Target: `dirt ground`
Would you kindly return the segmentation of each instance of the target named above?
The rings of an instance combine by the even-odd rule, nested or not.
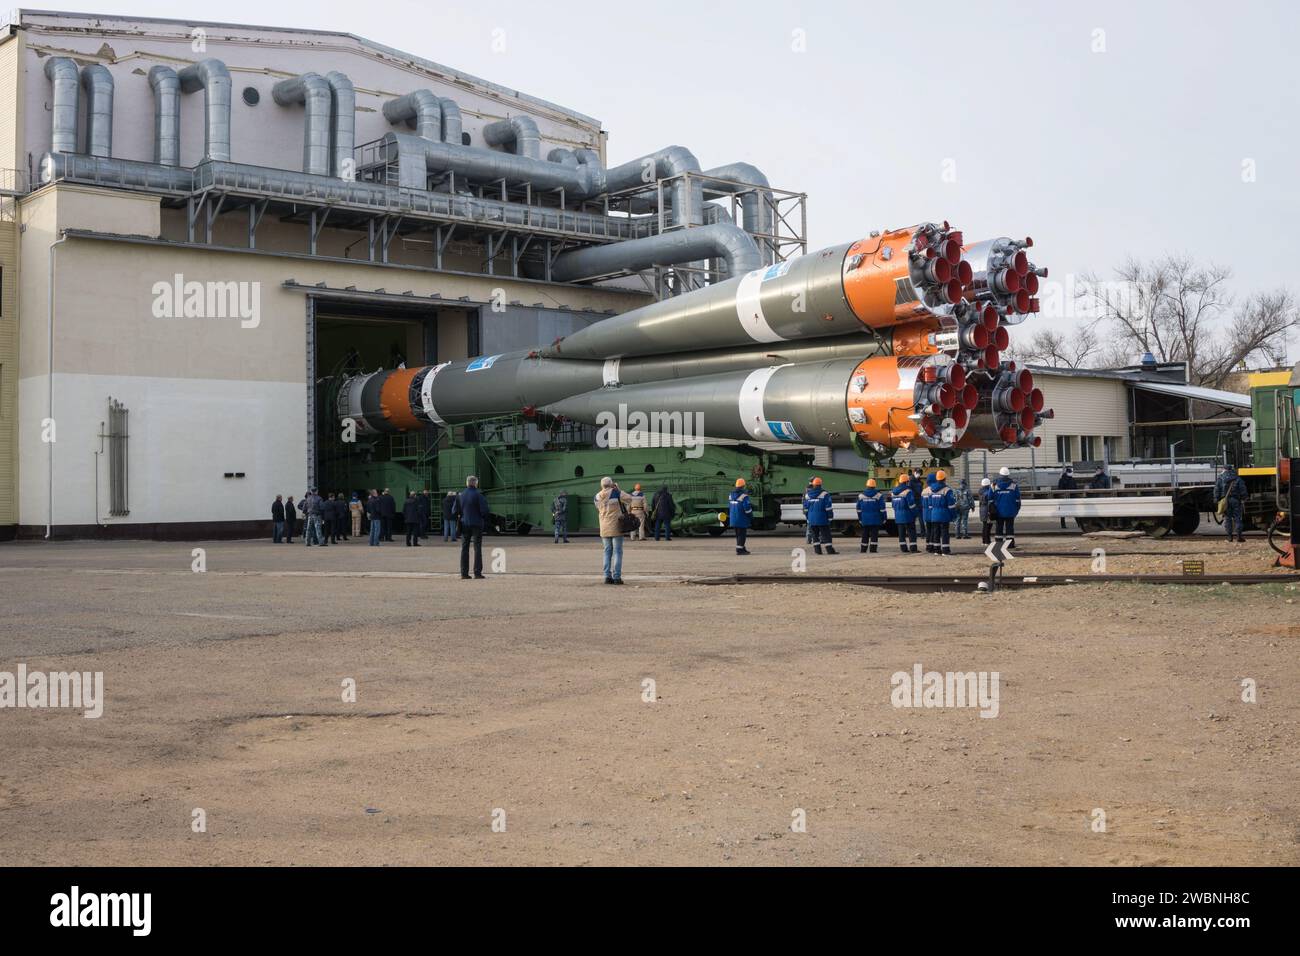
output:
[[[705,586],[691,579],[736,572],[789,573],[797,536],[754,536],[751,557],[737,559],[725,538],[627,543],[624,588],[602,585],[595,539],[488,538],[488,580],[461,582],[453,545],[306,548],[258,542],[205,542],[206,572],[193,572],[191,543],[25,543],[0,545],[0,670],[104,672],[104,715],[91,720],[72,710],[0,709],[0,859],[11,864],[1300,864],[1300,618],[1294,581],[1235,588],[1214,585],[1215,573],[1268,571],[1273,557],[1259,537],[1239,546],[1214,537],[1116,542],[1028,533],[1010,573],[1089,573],[1093,547],[1106,547],[1107,570],[1176,573],[1184,556],[1206,561],[1205,587],[1097,584],[1018,592],[919,594],[833,583]],[[999,673],[997,717],[970,707],[898,708],[891,701],[891,674],[923,670]],[[984,573],[979,541],[961,541],[957,557],[858,555],[853,541],[835,557],[808,556],[810,573]],[[1256,686],[1256,702],[1243,702],[1243,680]],[[356,702],[343,700],[346,680],[356,681]]]

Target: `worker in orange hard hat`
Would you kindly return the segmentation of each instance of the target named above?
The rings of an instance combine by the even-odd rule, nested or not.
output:
[[[629,534],[630,540],[645,540],[647,527],[647,502],[641,486],[638,482],[632,491],[626,495],[629,513],[638,519],[638,527]]]
[[[905,472],[899,475],[891,499],[898,536],[900,552],[905,553],[914,553],[918,552],[916,522],[916,515],[919,504],[912,490],[909,475]]]
[[[946,472],[938,469],[928,489],[929,522],[927,526],[927,550],[942,556],[951,556],[950,539],[951,523],[955,515],[957,504],[955,491],[946,484]]]
[[[878,547],[879,530],[886,522],[886,502],[884,494],[878,489],[876,480],[872,478],[866,482],[866,488],[859,496],[857,502],[857,513],[862,530],[860,553],[877,553]]]
[[[728,522],[736,531],[736,555],[747,555],[751,553],[746,549],[747,535],[752,522],[753,505],[746,488],[745,478],[738,478],[735,483],[735,487],[729,498]]]
[[[809,491],[805,494],[805,507],[808,525],[812,533],[812,540],[815,554],[823,554],[823,544],[826,549],[825,553],[832,555],[837,553],[833,546],[831,534],[831,522],[833,515],[833,500],[829,492],[825,491],[820,477],[813,477]]]

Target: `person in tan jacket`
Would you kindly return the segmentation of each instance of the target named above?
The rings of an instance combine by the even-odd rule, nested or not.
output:
[[[604,584],[622,584],[621,573],[624,533],[621,526],[623,507],[622,493],[612,478],[607,476],[601,479],[601,489],[594,498],[594,503],[599,519],[599,530],[603,548]]]
[[[630,533],[630,539],[635,540],[645,540],[647,523],[647,504],[645,496],[640,483],[634,485],[633,491],[626,496],[626,503],[629,511],[639,522],[638,528]]]
[[[352,533],[352,537],[360,537],[361,533],[362,516],[364,512],[364,507],[357,494],[354,491],[349,505],[349,509],[351,517]]]

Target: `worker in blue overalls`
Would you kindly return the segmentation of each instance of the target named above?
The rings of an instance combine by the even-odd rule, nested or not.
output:
[[[872,478],[867,481],[866,488],[859,496],[857,502],[857,511],[862,530],[860,553],[877,553],[879,532],[886,519],[886,506],[885,495],[877,487],[876,479]]]
[[[824,490],[821,478],[813,477],[811,489],[805,497],[807,505],[808,524],[813,533],[814,552],[820,555],[824,544],[826,549],[825,553],[831,555],[838,554],[832,545],[831,522],[833,515],[833,500],[829,492]]]
[[[905,554],[910,552],[914,553],[918,552],[916,526],[916,513],[918,505],[909,484],[908,475],[900,474],[892,494],[892,504],[898,535],[900,551]]]
[[[1017,484],[1010,476],[1009,468],[1003,466],[999,472],[999,477],[993,488],[993,509],[996,520],[995,538],[997,542],[1007,541],[1007,548],[1015,548],[1014,520],[1021,507],[1021,494]]]
[[[950,527],[957,510],[957,498],[955,490],[946,484],[946,472],[940,469],[934,476],[934,482],[931,488],[930,523],[931,533],[936,553],[945,556],[951,556],[950,539]]]
[[[728,522],[735,530],[737,555],[750,555],[746,547],[748,530],[751,526],[753,509],[752,502],[746,488],[746,482],[744,478],[738,478],[735,483],[735,487],[729,498],[729,507]]]

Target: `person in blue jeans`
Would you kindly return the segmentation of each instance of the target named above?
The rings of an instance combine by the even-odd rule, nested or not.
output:
[[[623,583],[621,576],[624,533],[621,526],[623,511],[620,490],[612,478],[607,476],[601,479],[601,489],[595,497],[594,502],[599,521],[599,527],[603,550],[603,561],[604,583],[619,585]]]
[[[454,541],[458,540],[458,522],[455,512],[456,496],[454,492],[448,492],[443,499],[441,507],[443,538],[444,542]]]
[[[671,523],[675,515],[675,502],[667,486],[662,486],[652,500],[651,508],[654,520],[655,541],[659,541],[661,533],[665,534],[667,541],[671,541]]]
[[[382,540],[382,523],[379,510],[379,497],[377,489],[372,489],[364,508],[369,518],[369,546],[379,546]]]

